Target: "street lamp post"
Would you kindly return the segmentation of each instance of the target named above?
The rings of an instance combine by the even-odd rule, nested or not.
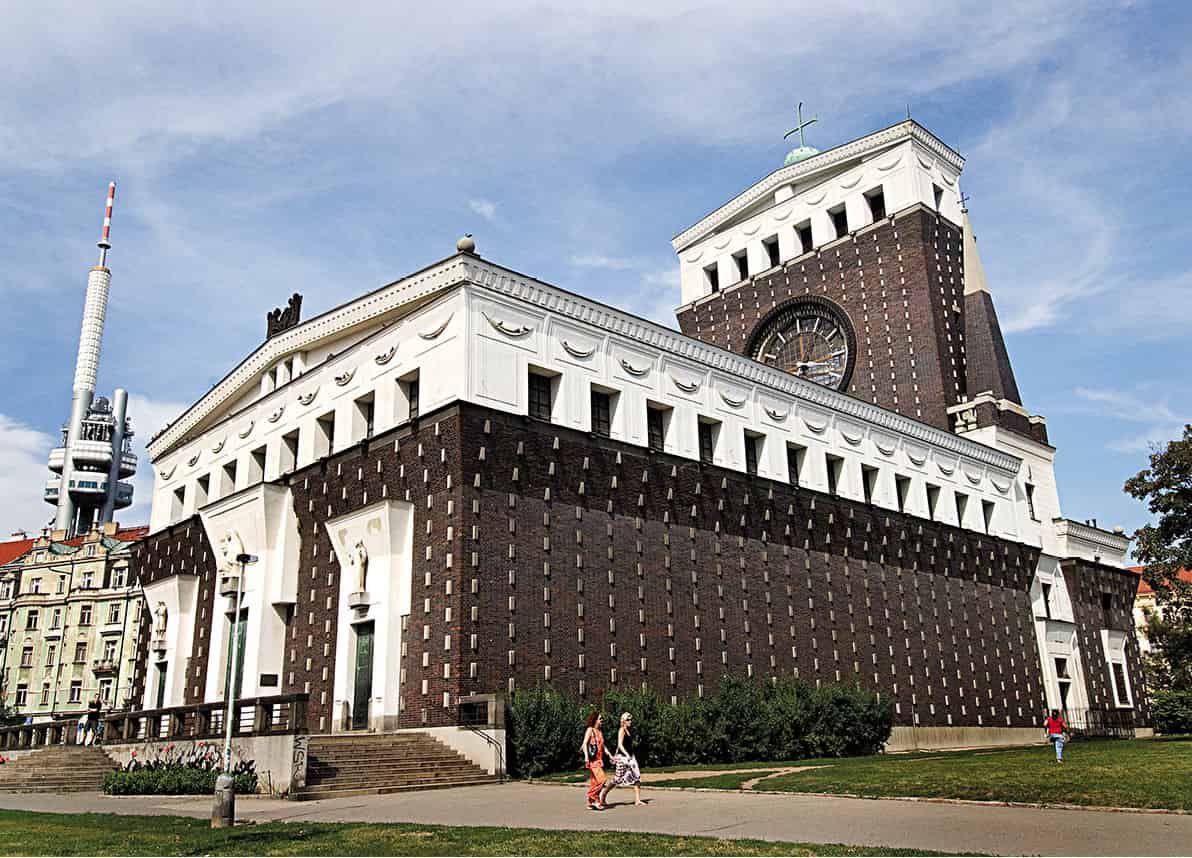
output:
[[[231,742],[234,718],[237,678],[240,660],[239,625],[242,621],[241,614],[241,601],[247,565],[258,561],[258,557],[247,554],[240,554],[235,558],[240,567],[235,600],[234,624],[229,631],[235,635],[232,641],[230,670],[225,690],[226,701],[225,716],[225,737],[223,753],[223,769],[215,783],[215,797],[211,823],[213,828],[230,827],[234,825],[235,807],[234,779],[231,772]]]

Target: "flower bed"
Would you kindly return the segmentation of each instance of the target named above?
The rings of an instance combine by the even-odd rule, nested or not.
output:
[[[138,757],[136,750],[131,753],[131,759],[118,770],[105,776],[103,791],[111,795],[177,795],[210,794],[214,792],[215,782],[221,771],[219,747],[213,742],[199,742],[183,747],[171,743],[153,757]],[[232,769],[235,791],[239,794],[256,793],[258,786],[258,778],[253,760],[242,759],[234,762]]]

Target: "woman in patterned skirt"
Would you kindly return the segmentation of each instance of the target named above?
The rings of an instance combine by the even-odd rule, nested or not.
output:
[[[615,775],[606,783],[601,800],[602,805],[610,790],[618,786],[628,785],[634,787],[636,807],[646,804],[641,800],[640,785],[640,769],[636,756],[637,744],[632,734],[632,714],[625,712],[621,714],[618,736],[617,750],[612,759],[615,766]]]

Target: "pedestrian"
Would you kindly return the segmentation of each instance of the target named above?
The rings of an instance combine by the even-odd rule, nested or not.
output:
[[[584,765],[589,771],[589,782],[587,794],[588,808],[594,810],[604,810],[605,806],[600,796],[601,789],[606,779],[604,768],[604,758],[607,753],[601,728],[603,715],[595,711],[587,717],[585,734],[580,748],[584,761]]]
[[[99,694],[95,693],[88,706],[87,721],[85,745],[93,745],[96,739],[98,724],[102,709],[102,703]]]
[[[620,786],[633,786],[635,795],[635,806],[642,806],[646,804],[641,800],[640,785],[640,768],[636,757],[637,743],[632,732],[632,715],[628,712],[621,713],[616,752],[612,758],[615,768],[615,775],[607,781],[601,800],[603,804],[612,788]]]
[[[1054,745],[1057,764],[1063,764],[1063,750],[1065,742],[1065,733],[1066,725],[1058,710],[1052,709],[1050,715],[1045,721],[1045,730],[1046,738]]]

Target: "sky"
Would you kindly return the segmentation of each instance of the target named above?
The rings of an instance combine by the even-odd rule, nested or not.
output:
[[[1146,509],[1120,490],[1157,443],[1175,437],[1192,417],[1192,222],[1185,199],[1192,184],[1192,8],[1183,3],[1010,0],[1003,2],[631,2],[378,3],[108,2],[90,5],[49,1],[6,9],[0,52],[0,296],[8,321],[0,341],[0,437],[0,533],[44,527],[53,511],[41,498],[47,455],[67,414],[87,271],[94,263],[107,181],[118,181],[109,263],[113,276],[98,391],[126,387],[142,460],[134,504],[121,523],[147,522],[152,473],[143,443],[265,339],[265,313],[299,291],[307,318],[449,255],[466,231],[490,260],[673,326],[679,273],[669,239],[783,163],[796,102],[818,117],[807,142],[823,150],[912,115],[968,159],[961,181],[1025,405],[1047,417],[1065,516],[1133,529],[1147,521]]]

